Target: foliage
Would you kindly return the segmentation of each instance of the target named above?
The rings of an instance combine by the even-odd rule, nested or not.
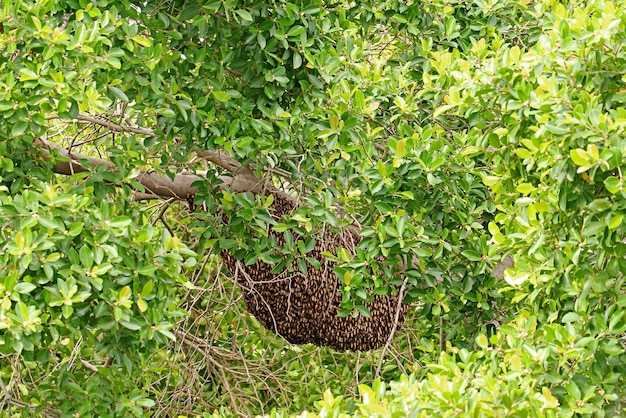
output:
[[[471,416],[560,417],[575,416],[620,416],[620,410],[615,403],[619,395],[613,391],[619,378],[613,374],[604,376],[601,389],[589,381],[595,378],[593,369],[598,365],[587,353],[589,342],[575,341],[578,337],[561,324],[549,324],[539,332],[537,318],[522,314],[516,322],[503,326],[498,334],[488,338],[483,334],[477,336],[477,350],[471,351],[453,348],[423,369],[388,384],[377,380],[371,385],[359,385],[359,401],[334,397],[329,390],[316,405],[320,416],[338,417],[343,416],[383,417]],[[315,417],[317,413],[306,413],[300,416]]]
[[[141,219],[137,223],[128,217],[119,206],[94,198],[90,187],[64,189],[58,185],[37,183],[16,193],[8,194],[5,186],[2,194],[0,210],[2,251],[2,313],[0,317],[0,327],[3,331],[1,348],[3,355],[10,355],[17,380],[26,379],[34,368],[45,380],[39,381],[36,392],[24,384],[20,389],[31,403],[40,404],[43,399],[63,412],[76,410],[80,413],[102,413],[116,403],[118,413],[128,413],[134,409],[153,404],[142,392],[136,390],[135,383],[122,377],[136,368],[148,366],[150,353],[174,336],[171,332],[172,320],[184,314],[178,307],[173,293],[167,288],[184,278],[182,270],[193,254],[172,237],[166,236]],[[76,367],[76,358],[95,363],[114,362],[121,367],[107,372],[107,377],[95,375],[86,367]]]
[[[0,342],[3,406],[24,406],[22,414],[85,415],[259,414],[283,415],[316,409],[319,416],[620,416],[624,407],[626,334],[624,269],[626,195],[623,177],[625,142],[626,4],[601,0],[533,3],[525,0],[324,2],[313,0],[255,2],[251,0],[133,2],[126,0],[23,0],[0,5]],[[331,253],[344,296],[340,315],[368,314],[365,302],[405,285],[411,312],[406,327],[390,349],[366,354],[340,353],[323,348],[289,346],[246,315],[233,281],[220,272],[220,253],[228,249],[249,265],[259,259],[275,263],[277,268],[305,268],[306,244],[276,248],[266,230],[307,238],[325,227],[340,232],[358,226],[361,238],[356,250]],[[220,177],[236,175],[228,165],[198,159],[201,150],[219,151],[251,169],[264,183],[284,190],[306,203],[289,217],[271,219],[271,197],[219,188]],[[141,173],[158,172],[175,179],[183,170],[199,175],[188,206],[170,201],[152,205],[133,200],[146,190]],[[38,141],[43,138],[73,151],[112,162],[112,167],[82,163],[89,170],[64,177],[55,174],[67,158],[47,154]],[[514,265],[495,278],[491,269],[509,256]]]

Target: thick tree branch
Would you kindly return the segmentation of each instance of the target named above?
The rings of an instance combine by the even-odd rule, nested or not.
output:
[[[105,165],[108,169],[112,169],[116,166],[108,161],[75,153],[72,153],[56,144],[41,138],[34,139],[34,145],[42,149],[47,156],[49,155],[51,150],[56,150],[59,156],[69,159],[69,161],[64,161],[56,163],[53,167],[54,172],[59,174],[70,175],[77,173],[91,171],[85,167],[81,161],[85,162],[94,167],[101,165]]]
[[[173,179],[153,171],[140,173],[135,179],[145,188],[145,191],[138,191],[133,198],[137,200],[168,198],[187,199],[194,196],[197,191],[192,185],[195,181],[202,180],[202,177],[192,174],[177,174]],[[56,163],[53,167],[53,171],[58,174],[69,175],[82,172],[88,172],[103,164],[108,171],[114,171],[116,167],[112,162],[68,151],[58,145],[39,137],[33,143],[42,150],[47,158],[53,149],[60,156],[69,160]],[[235,192],[245,192],[262,193],[267,190],[278,194],[292,201],[296,200],[291,195],[275,189],[265,187],[265,183],[257,177],[249,167],[243,167],[233,176],[220,176],[221,183],[219,187],[229,189]],[[235,160],[226,155],[222,164],[232,164]],[[217,158],[218,152],[206,152],[213,158]]]
[[[192,183],[202,179],[201,177],[189,174],[184,174],[176,175],[174,179],[167,177],[155,172],[145,172],[137,176],[137,181],[144,186],[147,192],[141,194],[143,198],[187,198],[194,195],[198,189],[191,187]],[[34,144],[43,150],[46,157],[50,155],[51,151],[54,150],[61,156],[69,160],[56,163],[53,167],[53,171],[58,174],[70,175],[82,172],[88,172],[103,164],[107,170],[111,171],[115,170],[115,166],[112,162],[76,153],[70,152],[58,145],[44,139],[39,138],[34,141]]]
[[[242,174],[245,172],[252,174],[254,174],[248,166],[242,167],[238,161],[234,158],[226,154],[217,151],[211,150],[198,151],[197,154],[198,156],[221,167],[225,169],[233,175]]]

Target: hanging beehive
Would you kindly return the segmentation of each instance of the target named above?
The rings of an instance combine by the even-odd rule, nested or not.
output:
[[[385,344],[390,336],[397,316],[399,326],[404,320],[407,309],[406,305],[401,305],[398,316],[398,297],[375,295],[373,301],[366,305],[372,314],[368,317],[338,317],[337,313],[342,297],[340,290],[341,285],[333,270],[333,264],[320,254],[325,250],[334,253],[337,247],[342,247],[342,239],[336,233],[328,232],[317,239],[315,248],[306,255],[320,261],[321,268],[317,269],[307,263],[307,273],[303,274],[296,268],[277,274],[272,273],[274,266],[260,261],[248,266],[232,257],[227,251],[223,253],[224,262],[227,268],[237,280],[243,295],[248,311],[254,315],[262,325],[293,344],[311,343],[316,345],[348,350],[372,350]],[[274,215],[278,218],[294,209],[294,204],[285,198],[276,195],[273,206]],[[284,244],[283,233],[269,232],[279,240],[279,245]]]

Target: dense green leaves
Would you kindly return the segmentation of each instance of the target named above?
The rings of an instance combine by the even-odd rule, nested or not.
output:
[[[0,348],[0,376],[11,394],[39,412],[86,415],[187,414],[209,412],[252,414],[279,408],[318,410],[320,415],[406,416],[493,415],[536,416],[619,416],[623,410],[624,379],[626,208],[624,187],[626,30],[623,1],[367,1],[330,3],[316,0],[254,2],[250,1],[26,1],[2,3],[0,14]],[[325,229],[339,231],[358,225],[360,242],[324,254],[332,260],[344,294],[339,315],[368,315],[366,304],[374,295],[406,291],[405,302],[412,304],[406,331],[393,345],[398,361],[318,350],[287,346],[245,315],[232,282],[217,280],[222,250],[251,265],[260,260],[274,265],[276,273],[319,268],[319,261],[307,256]],[[232,167],[198,161],[197,150],[225,151],[269,184],[299,197],[303,207],[280,219],[273,218],[272,196],[218,189],[219,181]],[[147,192],[139,174],[156,172],[174,177],[184,171],[202,175],[188,209],[169,202],[157,208],[133,201],[134,191]],[[66,159],[38,147],[37,137],[112,163],[66,177],[53,174]],[[200,398],[192,412],[180,398],[181,386]],[[276,380],[250,375],[254,367]],[[491,269],[503,259],[507,262],[494,277]],[[281,248],[269,230],[285,236]]]
[[[93,413],[101,410],[100,402],[111,405],[111,399],[95,401],[106,392],[90,390],[73,383],[77,393],[64,395],[65,391],[49,393],[45,388],[59,379],[64,382],[65,369],[52,369],[51,357],[66,363],[77,354],[82,362],[95,362],[99,367],[108,357],[115,368],[120,367],[130,372],[148,358],[151,351],[174,337],[169,330],[174,319],[181,315],[169,286],[185,281],[180,264],[194,254],[142,220],[138,223],[125,216],[114,216],[119,207],[92,197],[89,189],[71,189],[66,191],[59,185],[42,183],[9,196],[5,190],[0,196],[1,240],[4,244],[0,263],[3,279],[0,285],[3,297],[1,304],[0,327],[2,331],[0,351],[10,358],[18,355],[27,362],[42,362],[45,380],[40,382],[41,390],[28,394],[32,402],[38,399],[53,403],[62,411],[79,409],[84,413]],[[118,385],[116,392],[129,385],[114,374],[108,377],[99,376],[97,385]],[[120,407],[119,412],[132,413],[132,408]],[[159,282],[158,290],[154,290],[154,279]],[[66,396],[73,401],[66,404]],[[82,407],[72,402],[85,403]],[[159,276],[153,276],[158,267]],[[26,394],[31,390],[24,386]]]

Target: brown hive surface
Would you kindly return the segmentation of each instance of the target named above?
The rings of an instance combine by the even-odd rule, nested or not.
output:
[[[238,261],[227,252],[223,253],[224,262],[229,271],[236,277],[244,298],[247,308],[265,327],[293,344],[312,344],[346,350],[370,350],[383,346],[390,336],[396,315],[398,300],[397,296],[387,296],[375,295],[373,301],[366,304],[372,314],[368,317],[338,317],[337,313],[341,300],[340,283],[333,270],[333,264],[322,256],[322,251],[335,252],[335,248],[342,246],[340,236],[331,232],[326,232],[322,237],[318,237],[314,249],[306,255],[316,259],[321,263],[321,269],[316,269],[307,263],[307,274],[302,274],[297,267],[278,274],[272,274],[274,266],[260,261],[248,266]],[[274,216],[279,218],[294,209],[294,204],[284,198],[275,195],[274,206]],[[402,305],[399,317],[399,325],[403,322],[407,309],[406,305]],[[284,244],[283,233],[269,232],[277,238],[279,245]]]

